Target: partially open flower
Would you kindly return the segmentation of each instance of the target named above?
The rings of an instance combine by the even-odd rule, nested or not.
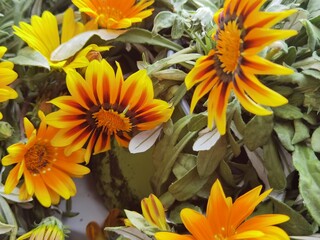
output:
[[[61,221],[54,217],[48,217],[44,219],[43,219],[37,227],[19,237],[17,240],[34,239],[41,239],[60,240],[64,240],[65,238],[65,230],[66,230]]]

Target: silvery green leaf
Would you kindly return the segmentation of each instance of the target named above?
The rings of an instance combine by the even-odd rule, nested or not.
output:
[[[148,236],[140,231],[136,228],[132,227],[106,227],[105,230],[109,231],[114,232],[126,238],[126,239],[135,240],[152,240],[152,238],[148,237]]]
[[[300,120],[294,120],[294,127],[295,131],[294,135],[292,139],[292,144],[295,144],[305,140],[309,138],[310,136],[309,132],[309,128]]]
[[[9,61],[13,62],[14,64],[26,66],[33,66],[42,67],[47,69],[50,70],[50,66],[48,60],[41,54],[37,51],[32,49],[29,47],[25,47],[19,51],[17,56],[9,59]]]
[[[130,211],[125,209],[125,213],[130,222],[134,227],[148,235],[154,235],[155,231],[156,232],[160,230],[156,227],[147,222],[147,220],[140,214],[134,211]]]
[[[302,145],[297,144],[293,153],[293,163],[295,167],[299,173],[299,190],[304,202],[304,204],[307,208],[310,214],[317,223],[320,224],[320,211],[319,213],[320,205],[319,199],[320,193],[320,180],[319,176],[320,166],[320,162],[313,150],[309,147]]]
[[[156,33],[156,34],[163,29],[169,28],[172,27],[173,24],[177,15],[176,14],[169,11],[160,11],[162,12],[158,13],[154,19],[154,27],[153,25],[152,33]]]
[[[144,152],[151,148],[154,144],[158,138],[161,132],[162,128],[161,126],[157,126],[156,128],[149,130],[144,131],[139,133],[132,138],[129,143],[128,150],[129,148],[130,153],[139,153]]]
[[[294,130],[293,127],[290,122],[278,122],[274,124],[274,129],[281,143],[287,150],[292,151],[294,150],[294,146],[292,144],[292,139],[294,134]]]
[[[320,152],[320,127],[318,127],[313,133],[311,139],[311,145],[312,149],[316,152]]]
[[[13,225],[9,225],[11,224],[2,223],[0,220],[0,234],[4,234],[11,231],[15,226]]]
[[[100,37],[103,40],[108,41],[106,40],[111,40],[116,38],[120,35],[126,32],[125,30],[117,30],[103,29],[99,29],[97,30],[93,30],[84,32],[75,36],[68,41],[62,44],[58,47],[51,53],[51,58],[50,56],[51,61],[60,61],[65,60],[73,56],[86,45],[87,41],[92,37],[96,35]]]

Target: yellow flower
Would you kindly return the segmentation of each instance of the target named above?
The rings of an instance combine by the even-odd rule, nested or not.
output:
[[[64,227],[60,220],[54,217],[48,217],[44,219],[43,219],[37,227],[17,238],[17,240],[34,239],[38,239],[63,240],[65,239]]]
[[[27,199],[34,194],[39,201],[43,206],[48,207],[52,204],[58,204],[61,195],[64,199],[68,199],[76,194],[76,186],[70,177],[81,177],[90,171],[87,167],[80,165],[84,158],[84,151],[80,150],[76,151],[67,157],[64,153],[64,148],[55,147],[51,145],[50,141],[58,129],[46,125],[44,113],[38,112],[41,122],[38,130],[36,130],[31,122],[26,118],[24,118],[24,126],[27,139],[25,143],[17,143],[9,146],[7,150],[9,154],[2,158],[2,164],[5,166],[16,164],[9,173],[5,183],[5,193],[10,193],[16,186],[23,174],[24,181],[20,189],[20,199]]]
[[[104,28],[111,29],[121,29],[128,28],[134,23],[140,22],[152,14],[153,9],[144,10],[148,7],[153,4],[154,0],[141,0],[137,4],[135,0],[73,0],[71,1],[78,7],[80,11],[85,13],[93,19],[94,23]]]
[[[71,96],[61,96],[54,99],[50,102],[61,109],[56,112],[50,113],[47,117],[48,124],[60,129],[52,140],[53,145],[58,146],[66,146],[67,154],[86,146],[86,152],[85,159],[87,163],[90,159],[91,153],[96,154],[110,150],[110,139],[112,135],[120,145],[126,147],[133,134],[141,130],[147,130],[152,129],[166,121],[170,118],[173,110],[167,102],[154,98],[152,82],[148,76],[146,70],[141,70],[131,75],[124,82],[122,71],[119,64],[116,73],[104,58],[102,61],[93,60],[86,69],[85,79],[78,73],[74,70],[67,71],[66,83]]]
[[[150,194],[148,198],[144,198],[141,202],[141,205],[142,213],[144,217],[150,224],[155,226],[162,230],[170,230],[170,228],[167,223],[166,220],[165,212],[163,206],[161,202],[154,194]]]
[[[291,69],[273,63],[257,55],[263,49],[268,45],[276,40],[285,39],[296,34],[296,30],[283,30],[269,29],[275,24],[295,12],[295,10],[290,10],[282,12],[263,12],[259,10],[266,0],[226,0],[223,9],[219,11],[214,17],[217,27],[216,33],[212,36],[216,43],[215,48],[210,51],[207,55],[198,59],[194,68],[190,71],[185,80],[185,83],[188,89],[198,84],[193,95],[190,108],[192,112],[200,98],[208,94],[208,127],[212,129],[214,121],[221,135],[225,134],[226,130],[226,109],[231,90],[233,90],[236,96],[245,109],[257,115],[268,115],[273,113],[258,104],[276,107],[287,103],[287,99],[263,85],[255,75],[261,75],[276,74],[280,75],[294,73]]]
[[[8,86],[6,86],[10,84],[16,79],[18,75],[13,69],[13,63],[8,61],[3,61],[5,62],[0,62],[0,102],[3,102],[8,100],[17,98],[18,96],[17,92]],[[1,59],[7,50],[7,48],[3,46],[0,46],[0,59]],[[0,112],[0,119],[2,119],[2,115]]]
[[[37,16],[31,16],[31,24],[23,22],[19,23],[20,27],[13,25],[14,33],[29,45],[29,47],[37,51],[46,58],[51,67],[60,69],[73,68],[80,68],[85,67],[90,63],[86,56],[91,51],[104,51],[109,49],[111,47],[99,47],[93,43],[80,51],[74,56],[62,61],[50,61],[51,55],[57,47],[66,42],[77,35],[86,31],[94,29],[94,26],[89,24],[85,25],[77,21],[76,23],[73,10],[69,7],[64,14],[62,24],[61,37],[59,33],[57,18],[49,11],[44,11],[41,17]]]
[[[213,185],[211,191],[208,201],[207,210],[205,216],[194,210],[186,208],[182,210],[180,216],[185,226],[192,235],[181,235],[174,233],[168,233],[164,232],[158,233],[155,236],[157,240],[230,240],[238,239],[275,240],[289,240],[288,236],[281,228],[272,225],[280,224],[289,220],[288,216],[280,214],[268,214],[260,215],[248,218],[252,213],[257,205],[265,198],[268,196],[271,190],[266,191],[260,195],[262,187],[260,186],[255,188],[241,196],[233,203],[231,197],[226,197],[218,179]]]

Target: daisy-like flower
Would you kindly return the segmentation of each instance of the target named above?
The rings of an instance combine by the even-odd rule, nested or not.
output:
[[[207,55],[202,57],[197,60],[195,66],[186,77],[185,82],[188,89],[197,84],[192,99],[190,109],[192,113],[199,99],[208,94],[208,127],[212,129],[214,121],[221,135],[225,134],[226,130],[226,110],[228,99],[232,90],[237,98],[245,109],[257,115],[268,115],[273,113],[258,104],[275,107],[282,105],[287,103],[287,99],[264,85],[259,81],[256,75],[265,75],[274,74],[281,75],[294,73],[291,69],[282,66],[271,62],[259,56],[258,53],[271,43],[277,40],[289,38],[297,33],[295,30],[278,30],[269,28],[277,23],[297,11],[295,10],[289,10],[282,12],[266,12],[260,11],[261,7],[267,0],[226,0],[223,9],[214,15],[214,20],[217,25],[217,32],[212,36],[216,43],[215,48],[210,51]]]
[[[128,28],[134,23],[140,22],[152,14],[153,9],[145,9],[153,4],[154,0],[141,0],[137,4],[135,0],[73,0],[71,1],[78,7],[80,11],[85,13],[91,17],[93,22],[103,28],[112,29],[123,29]]]
[[[157,233],[155,236],[157,240],[210,240],[214,239],[221,240],[248,239],[265,240],[269,239],[276,240],[289,240],[288,235],[280,228],[274,225],[288,221],[290,217],[280,214],[268,214],[260,215],[248,218],[252,213],[257,205],[270,194],[271,190],[265,191],[264,193],[260,194],[262,187],[260,186],[255,188],[241,196],[233,203],[231,197],[226,197],[218,179],[212,186],[210,195],[208,201],[206,215],[204,215],[194,210],[187,208],[183,209],[180,214],[182,220],[185,226],[192,235],[181,235],[174,233],[165,232]]]
[[[43,219],[37,227],[19,237],[17,240],[34,239],[41,239],[60,240],[64,240],[65,238],[65,228],[62,223],[61,221],[54,217],[48,217],[44,219]]]
[[[122,71],[119,64],[116,73],[104,58],[102,61],[93,60],[86,69],[85,79],[78,73],[74,70],[67,71],[66,83],[71,96],[61,96],[54,99],[50,102],[61,109],[47,115],[47,120],[48,124],[60,129],[52,140],[52,144],[56,146],[66,146],[67,155],[85,146],[86,150],[85,159],[87,163],[90,159],[91,153],[96,154],[107,151],[111,148],[110,140],[112,135],[121,146],[127,147],[132,135],[139,131],[148,130],[152,129],[166,121],[170,118],[173,110],[167,102],[158,99],[154,99],[154,95],[152,81],[148,76],[146,70],[141,70],[131,75],[124,81]]]
[[[64,148],[55,147],[51,145],[50,141],[56,133],[57,129],[47,126],[44,114],[39,110],[39,115],[41,122],[38,130],[34,128],[33,124],[26,118],[24,118],[24,126],[27,139],[25,143],[20,142],[7,147],[8,155],[2,158],[2,164],[5,166],[16,164],[9,173],[5,183],[4,191],[8,194],[16,187],[22,176],[24,176],[24,180],[20,188],[20,197],[23,201],[31,196],[35,195],[36,197],[43,206],[48,207],[52,204],[58,204],[61,195],[64,199],[68,199],[76,194],[76,187],[71,177],[81,177],[91,171],[88,168],[80,164],[84,159],[84,151],[78,150],[67,157],[64,152]]]
[[[6,86],[10,84],[14,81],[15,81],[18,75],[13,69],[14,65],[12,62],[6,61],[2,61],[4,62],[0,62],[0,102],[2,102],[6,101],[10,99],[14,99],[18,97],[18,95],[16,91],[8,86]],[[0,59],[1,59],[7,50],[7,48],[3,46],[0,46]],[[2,119],[2,115],[0,112],[0,119]]]
[[[31,24],[23,22],[19,23],[20,27],[13,25],[14,33],[29,45],[29,47],[37,51],[46,58],[50,66],[50,67],[59,69],[78,68],[86,67],[89,63],[89,60],[86,55],[91,51],[104,51],[109,50],[109,46],[100,47],[94,44],[89,45],[70,58],[62,61],[51,61],[51,54],[62,44],[79,34],[89,30],[93,30],[95,27],[91,24],[87,24],[85,25],[79,22],[75,21],[74,11],[70,8],[64,12],[61,33],[60,37],[57,19],[50,11],[44,11],[41,17],[36,15],[31,17]]]

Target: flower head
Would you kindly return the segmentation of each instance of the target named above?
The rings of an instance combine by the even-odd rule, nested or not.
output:
[[[118,1],[110,0],[72,0],[73,3],[78,7],[80,11],[85,13],[89,15],[95,23],[104,28],[111,29],[121,29],[128,28],[134,23],[140,22],[152,14],[153,9],[145,9],[153,4],[154,0],[141,0],[137,4],[135,0],[116,0]]]
[[[41,122],[38,130],[36,130],[31,122],[26,118],[24,118],[24,126],[27,139],[25,143],[20,142],[7,147],[8,155],[2,158],[2,164],[5,166],[16,164],[9,173],[5,183],[5,193],[10,193],[17,185],[23,174],[24,180],[20,190],[20,198],[24,200],[28,198],[34,194],[43,206],[48,207],[52,204],[58,204],[61,195],[64,199],[68,199],[76,194],[76,186],[70,177],[80,177],[86,174],[90,171],[87,167],[80,165],[84,158],[84,151],[80,150],[74,152],[68,156],[64,154],[64,148],[52,146],[50,142],[57,130],[53,127],[47,126],[44,114],[39,112]]]
[[[54,217],[48,217],[44,219],[43,219],[37,227],[19,237],[17,240],[32,239],[41,239],[60,240],[64,240],[65,238],[65,230],[63,225],[61,221]]]
[[[51,61],[51,55],[61,44],[66,42],[77,35],[86,31],[94,29],[94,26],[89,24],[84,25],[80,22],[76,22],[73,10],[70,8],[64,12],[61,32],[61,36],[60,36],[56,17],[49,11],[44,11],[41,17],[35,15],[31,17],[31,24],[23,22],[19,23],[20,27],[13,25],[14,33],[29,45],[29,47],[37,51],[46,58],[51,67],[60,69],[73,68],[79,68],[86,67],[89,63],[89,59],[87,59],[87,54],[91,51],[104,51],[109,49],[109,47],[99,47],[94,44],[92,44],[79,51],[76,55],[62,61]]]
[[[272,225],[280,224],[289,220],[289,216],[278,214],[268,214],[260,215],[248,218],[252,213],[257,205],[265,198],[267,197],[271,190],[266,191],[260,195],[261,186],[255,188],[236,199],[234,203],[230,197],[226,197],[218,179],[213,185],[211,191],[208,201],[206,214],[205,216],[194,210],[186,208],[182,210],[180,216],[185,226],[192,235],[181,235],[174,233],[168,233],[164,232],[158,233],[155,236],[157,240],[210,240],[215,239],[220,240],[243,239],[259,239],[263,240],[267,239],[280,240],[289,240],[288,236],[281,228]]]
[[[0,102],[3,102],[8,100],[17,98],[18,96],[17,92],[8,86],[6,86],[10,84],[16,79],[18,75],[13,69],[13,63],[8,61],[3,61],[5,62],[0,62]],[[1,59],[7,50],[7,48],[3,46],[0,46],[0,59]],[[2,119],[2,115],[0,112],[0,119]]]
[[[185,80],[185,83],[188,89],[198,84],[193,95],[191,106],[191,111],[193,111],[199,99],[208,94],[208,126],[211,130],[214,122],[215,122],[219,131],[223,135],[226,131],[226,109],[231,90],[233,90],[236,96],[245,109],[257,115],[267,115],[273,113],[259,105],[260,104],[275,107],[287,103],[287,99],[265,86],[257,79],[256,75],[278,74],[278,75],[294,73],[291,69],[282,66],[271,62],[257,55],[260,51],[274,41],[290,37],[298,33],[294,30],[283,30],[269,29],[274,25],[283,19],[295,12],[295,10],[290,10],[282,12],[263,12],[259,10],[266,0],[226,0],[223,9],[214,15],[214,20],[217,25],[217,30],[213,37],[217,45],[207,55],[198,59],[194,68],[190,71]]]
[[[99,61],[95,60],[91,62],[86,70],[85,79],[78,73],[74,70],[70,69],[67,73],[66,81],[70,96],[63,96],[55,98],[50,102],[61,109],[56,112],[50,113],[47,117],[48,124],[60,129],[51,142],[56,146],[67,146],[66,150],[70,153],[86,146],[86,162],[89,161],[91,153],[96,154],[107,151],[111,148],[110,140],[113,136],[121,146],[127,147],[128,143],[132,136],[136,131],[152,129],[166,121],[170,118],[173,110],[167,102],[154,98],[152,82],[148,76],[146,70],[141,70],[131,75],[124,81],[121,69],[119,65],[116,74],[110,65],[105,60]]]

